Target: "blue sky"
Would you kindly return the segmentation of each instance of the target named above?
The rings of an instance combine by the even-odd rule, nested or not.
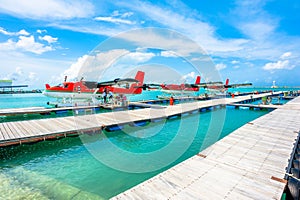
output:
[[[296,0],[270,0],[266,1],[254,0],[221,1],[217,0],[165,1],[122,1],[50,0],[41,1],[37,0],[24,1],[20,0],[0,0],[0,50],[1,68],[0,79],[13,79],[16,84],[29,84],[33,88],[43,88],[45,83],[56,83],[61,82],[64,75],[74,77],[91,51],[108,38],[124,32],[140,28],[154,27],[163,28],[176,31],[194,41],[207,52],[212,59],[223,80],[229,78],[232,83],[251,82],[256,86],[271,86],[274,79],[278,85],[300,86],[300,66],[300,30],[298,26],[300,19],[300,2]],[[152,54],[148,52],[132,54],[131,58],[134,64],[146,62],[152,59]],[[183,70],[182,74],[193,78],[198,74]]]

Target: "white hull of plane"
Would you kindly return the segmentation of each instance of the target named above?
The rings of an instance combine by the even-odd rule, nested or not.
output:
[[[100,98],[103,96],[100,94],[86,93],[70,92],[72,93],[68,92],[49,92],[43,91],[43,93],[42,94],[49,97],[58,98],[62,98],[69,99],[67,98],[74,99],[87,99],[96,98]]]
[[[185,90],[187,91],[183,90],[166,90],[162,89],[161,91],[168,94],[181,95],[190,95],[195,93],[195,91],[191,91]]]

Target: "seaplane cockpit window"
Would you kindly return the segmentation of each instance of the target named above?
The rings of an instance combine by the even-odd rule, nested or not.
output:
[[[64,88],[68,88],[69,84],[65,84],[64,87]]]

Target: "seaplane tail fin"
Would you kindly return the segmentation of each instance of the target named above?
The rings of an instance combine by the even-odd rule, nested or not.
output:
[[[229,79],[227,77],[225,84],[225,86],[228,86],[229,84]]]
[[[49,89],[50,87],[50,85],[49,84],[45,84],[46,89]]]
[[[135,77],[135,80],[137,80],[140,82],[132,84],[130,90],[132,93],[137,94],[141,94],[143,89],[142,88],[144,81],[144,79],[145,73],[141,71],[138,71]]]
[[[141,71],[138,71],[135,77],[135,79],[139,81],[138,85],[140,86],[143,85],[145,73]]]
[[[197,76],[196,79],[195,84],[200,84],[200,76]]]

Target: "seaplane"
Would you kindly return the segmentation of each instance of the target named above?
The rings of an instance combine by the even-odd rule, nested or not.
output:
[[[243,87],[252,86],[252,83],[245,83],[233,84],[229,84],[229,79],[226,79],[225,84],[222,82],[210,82],[197,84],[193,85],[196,87],[203,88],[209,93],[213,96],[211,97],[216,96],[223,95],[227,92],[228,88],[232,88]],[[207,96],[207,93],[205,93],[205,96]]]
[[[170,94],[174,97],[175,96],[179,96],[179,98],[185,96],[190,96],[195,95],[195,92],[199,92],[199,88],[203,88],[207,90],[211,93],[217,94],[218,93],[222,93],[226,92],[229,88],[243,87],[248,86],[252,86],[252,83],[231,84],[229,84],[229,79],[226,79],[225,84],[222,82],[218,81],[212,82],[200,83],[200,76],[197,76],[194,84],[179,84],[181,85],[173,84],[143,84],[143,86],[142,86],[144,90],[148,88],[155,87],[161,88],[161,91],[164,93]],[[162,96],[158,96],[158,98],[167,98],[169,97]]]
[[[41,93],[46,96],[58,99],[59,104],[56,102],[52,103],[48,102],[47,105],[53,105],[57,107],[58,105],[63,106],[86,105],[86,104],[90,105],[90,103],[99,104],[99,99],[103,99],[104,92],[106,93],[105,95],[111,94],[126,95],[130,95],[141,94],[143,89],[142,89],[145,73],[139,70],[136,74],[135,78],[117,78],[111,81],[102,82],[88,81],[84,81],[83,78],[79,81],[74,82],[68,81],[66,76],[64,82],[56,86],[50,86],[49,84],[45,84],[46,89]]]
[[[210,82],[198,84],[194,84],[193,86],[207,89],[213,90],[224,91],[228,89],[229,88],[244,87],[248,86],[252,86],[252,83],[247,83],[233,84],[229,84],[229,79],[226,79],[225,84],[224,84],[221,82]]]
[[[199,84],[200,84],[200,76],[197,76],[195,82],[195,84],[189,84],[185,83],[179,84],[158,84],[154,83],[148,84],[142,84],[144,85],[139,88],[142,88],[144,90],[159,90],[164,93],[172,96],[175,97],[191,96],[194,93],[199,91],[199,87],[196,86]],[[163,99],[168,98],[170,97],[162,96],[157,96],[157,97]]]

